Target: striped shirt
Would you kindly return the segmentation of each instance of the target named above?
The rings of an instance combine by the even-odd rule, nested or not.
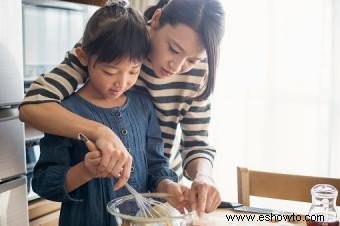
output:
[[[215,153],[215,149],[209,145],[208,138],[208,129],[210,118],[210,103],[209,99],[198,100],[198,98],[204,91],[206,87],[208,64],[205,62],[198,62],[193,69],[185,73],[166,78],[158,78],[154,73],[150,62],[145,60],[142,66],[140,75],[135,86],[136,89],[141,89],[150,94],[154,104],[161,128],[165,154],[170,160],[171,166],[181,178],[183,174],[183,171],[189,162],[197,158],[203,158],[207,159],[213,164]],[[84,83],[87,79],[87,68],[82,66],[75,54],[75,50],[80,44],[78,43],[72,51],[67,52],[63,62],[49,73],[41,75],[37,80],[32,83],[22,103],[21,104],[52,102],[59,102],[74,92],[78,86]]]

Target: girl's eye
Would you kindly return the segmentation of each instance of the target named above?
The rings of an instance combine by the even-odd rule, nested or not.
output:
[[[169,47],[170,51],[174,53],[175,54],[179,54],[179,52],[174,49],[170,44]]]
[[[108,72],[104,70],[103,69],[104,74],[108,76],[113,76],[114,74],[115,73]]]

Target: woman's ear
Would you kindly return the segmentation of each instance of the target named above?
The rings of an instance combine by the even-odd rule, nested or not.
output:
[[[154,13],[151,19],[151,27],[155,29],[157,28],[159,24],[159,20],[162,13],[162,9],[160,8],[158,8]]]
[[[85,52],[84,52],[83,48],[79,47],[75,49],[75,51],[80,62],[83,66],[88,66],[88,59]]]

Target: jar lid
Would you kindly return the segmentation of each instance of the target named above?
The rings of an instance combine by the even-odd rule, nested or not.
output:
[[[314,194],[319,196],[323,198],[331,198],[335,196],[337,196],[338,192],[336,188],[334,186],[327,184],[318,184],[314,186],[313,186],[311,190],[312,195]]]

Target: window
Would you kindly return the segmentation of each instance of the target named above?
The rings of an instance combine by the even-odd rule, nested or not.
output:
[[[212,99],[212,124],[210,130],[210,140],[217,150],[214,170],[217,183],[225,200],[237,200],[236,166],[239,165],[254,169],[311,175],[340,177],[340,168],[336,161],[340,159],[340,119],[339,92],[340,66],[334,62],[340,62],[340,2],[331,0],[255,0],[222,0],[227,14],[226,33],[223,42],[216,90]]]

